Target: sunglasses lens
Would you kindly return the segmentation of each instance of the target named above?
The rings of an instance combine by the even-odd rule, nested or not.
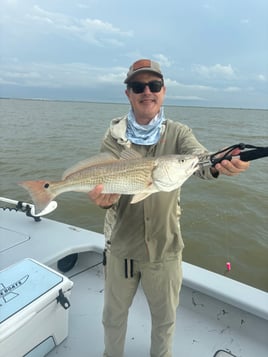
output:
[[[160,81],[154,80],[156,81],[152,81],[148,83],[148,87],[149,86],[151,92],[160,92],[161,89],[163,85],[164,84]]]
[[[133,90],[133,92],[137,94],[140,93],[144,92],[146,85],[148,85],[151,92],[153,93],[160,92],[161,88],[163,87],[163,83],[162,81],[154,80],[147,83],[139,82],[135,82],[129,83],[129,87]]]
[[[144,91],[146,84],[141,82],[134,82],[129,84],[130,88],[132,88],[133,92],[137,94],[140,93],[142,93]]]

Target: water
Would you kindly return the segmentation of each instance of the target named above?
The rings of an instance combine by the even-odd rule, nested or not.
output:
[[[267,215],[268,211],[267,176],[267,158],[253,161],[248,172],[236,177],[221,176],[217,181],[210,182],[192,178],[184,184],[182,192],[182,205],[183,209],[182,228],[185,245],[184,260],[225,275],[225,263],[229,260],[233,266],[228,276],[261,289],[268,291],[268,259]],[[113,104],[73,102],[16,100],[1,99],[0,104],[1,119],[0,124],[0,195],[8,198],[30,201],[26,191],[17,185],[18,181],[30,179],[59,179],[64,170],[78,161],[91,156],[99,151],[100,143],[111,118],[125,114],[130,106],[126,104]],[[268,110],[225,109],[184,107],[165,107],[166,116],[187,124],[192,128],[200,141],[211,151],[215,151],[223,147],[242,142],[251,144],[267,146],[268,140]],[[104,211],[91,203],[85,194],[69,193],[57,197],[58,209],[49,215],[49,218],[96,231],[102,232]]]

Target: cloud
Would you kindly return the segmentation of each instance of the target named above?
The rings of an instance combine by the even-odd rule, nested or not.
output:
[[[158,63],[159,61],[160,66],[163,67],[170,67],[172,63],[173,62],[169,60],[168,57],[162,54],[156,54],[153,56]]]
[[[21,86],[56,88],[74,87],[91,88],[100,84],[111,83],[115,84],[122,83],[125,77],[126,69],[122,67],[112,67],[110,68],[98,66],[94,66],[84,63],[63,63],[59,64],[47,63],[36,63],[20,64],[15,62],[4,65],[2,65],[0,71],[0,83],[5,84],[11,84]]]
[[[207,102],[209,97],[214,93],[217,93],[218,89],[213,87],[199,84],[193,84],[195,83],[189,84],[183,83],[167,78],[165,81],[167,87],[167,91],[166,98],[171,101],[176,101],[176,100],[180,101],[196,103],[201,102]]]
[[[267,81],[267,77],[263,74],[259,74],[258,76],[257,74],[257,80],[261,81],[262,82],[266,82]]]
[[[241,18],[240,23],[246,25],[250,23],[250,20],[245,18],[246,19],[242,19]]]
[[[99,19],[84,18],[80,19],[72,17],[58,13],[54,13],[46,11],[37,6],[34,6],[34,11],[35,15],[31,18],[40,22],[44,22],[47,26],[51,25],[52,30],[55,30],[56,34],[60,30],[61,32],[66,34],[71,35],[89,43],[92,43],[100,45],[104,45],[109,43],[113,45],[120,46],[123,44],[121,39],[124,38],[132,37],[132,32],[128,31],[122,31],[117,27],[108,22],[104,22]]]
[[[190,101],[204,101],[208,100],[199,96],[190,95],[188,96],[179,95],[175,96],[177,95],[171,96],[167,95],[167,99],[171,100],[175,100]]]
[[[98,75],[97,78],[98,82],[105,83],[110,83],[114,84],[123,83],[124,80],[126,76],[127,70],[124,68],[120,67],[116,67],[114,68],[110,68],[109,70],[105,69],[103,69],[103,73],[105,74]]]
[[[216,89],[216,88],[209,86],[197,84],[189,84],[181,83],[175,80],[172,80],[168,78],[165,81],[166,84],[168,88],[187,90],[196,91],[194,90],[203,91],[215,91]]]
[[[77,7],[81,9],[89,9],[90,8],[89,4],[79,3],[77,3]]]
[[[48,11],[35,4],[32,8],[29,8],[19,16],[14,16],[13,12],[7,12],[4,20],[7,27],[13,26],[15,29],[18,25],[21,29],[20,36],[24,31],[27,37],[29,38],[42,35],[45,36],[52,35],[54,36],[53,41],[62,37],[72,40],[72,38],[81,40],[81,41],[101,46],[111,45],[114,47],[123,46],[125,40],[131,38],[134,34],[130,31],[124,31],[111,23],[97,18],[90,18],[88,17],[80,18],[63,13]]]
[[[39,95],[50,93],[50,98],[64,98],[68,90],[68,98],[79,98],[79,94],[85,98],[89,92],[94,94],[95,99],[105,100],[105,95],[116,100],[119,92],[120,99],[123,80],[130,64],[139,58],[151,58],[159,62],[165,76],[168,97],[195,104],[205,99],[205,105],[231,105],[267,108],[267,50],[265,32],[267,25],[266,17],[268,2],[263,0],[258,8],[253,3],[237,0],[231,11],[226,3],[207,0],[197,1],[194,12],[190,3],[186,1],[181,2],[181,12],[176,16],[177,0],[171,0],[168,7],[156,6],[153,17],[147,17],[151,6],[150,2],[145,2],[143,11],[137,6],[131,6],[131,18],[129,4],[120,0],[110,0],[103,5],[97,0],[60,1],[50,0],[45,1],[37,0],[2,0],[0,22],[2,34],[1,41],[0,70],[1,94],[9,96],[18,95],[17,89],[24,96],[24,87],[29,97]],[[145,30],[141,23],[147,25]]]
[[[235,72],[231,65],[231,64],[226,65],[216,64],[211,66],[207,66],[198,64],[192,66],[192,71],[202,77],[207,78],[214,78],[229,79],[233,79],[235,76]]]
[[[241,91],[241,88],[233,86],[231,86],[226,88],[225,87],[224,92],[237,92]]]

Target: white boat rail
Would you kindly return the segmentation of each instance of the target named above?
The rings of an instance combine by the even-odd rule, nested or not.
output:
[[[0,201],[11,204],[15,205],[18,208],[23,208],[25,209],[29,208],[29,211],[32,217],[39,217],[44,216],[54,211],[57,207],[57,202],[55,201],[51,201],[40,213],[36,214],[35,211],[35,206],[32,204],[25,202],[15,200],[3,197],[0,197]]]

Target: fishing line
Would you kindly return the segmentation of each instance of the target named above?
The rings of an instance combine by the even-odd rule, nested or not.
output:
[[[225,258],[226,260],[225,265],[225,269],[224,273],[226,274],[230,272],[231,270],[231,259],[232,261],[231,257],[230,244],[231,246],[230,237],[230,231],[227,227],[229,226],[227,220],[227,210],[224,210],[223,215],[224,213],[224,234],[223,239],[225,247],[226,252],[226,256]]]
[[[232,159],[237,157],[243,161],[250,161],[266,157],[268,156],[268,147],[258,146],[249,144],[239,143],[240,144],[235,144],[223,149],[216,152],[210,155],[208,164],[214,167],[218,163],[222,162],[223,160],[227,160],[231,161]],[[228,233],[227,225],[228,223],[226,218],[227,216],[227,209],[224,213],[224,228],[225,232],[224,235],[224,240],[226,248],[225,274],[230,272],[232,268],[231,256],[230,245],[230,237]],[[237,155],[232,155],[233,150],[239,149],[240,153]],[[245,151],[245,149],[249,149]]]

